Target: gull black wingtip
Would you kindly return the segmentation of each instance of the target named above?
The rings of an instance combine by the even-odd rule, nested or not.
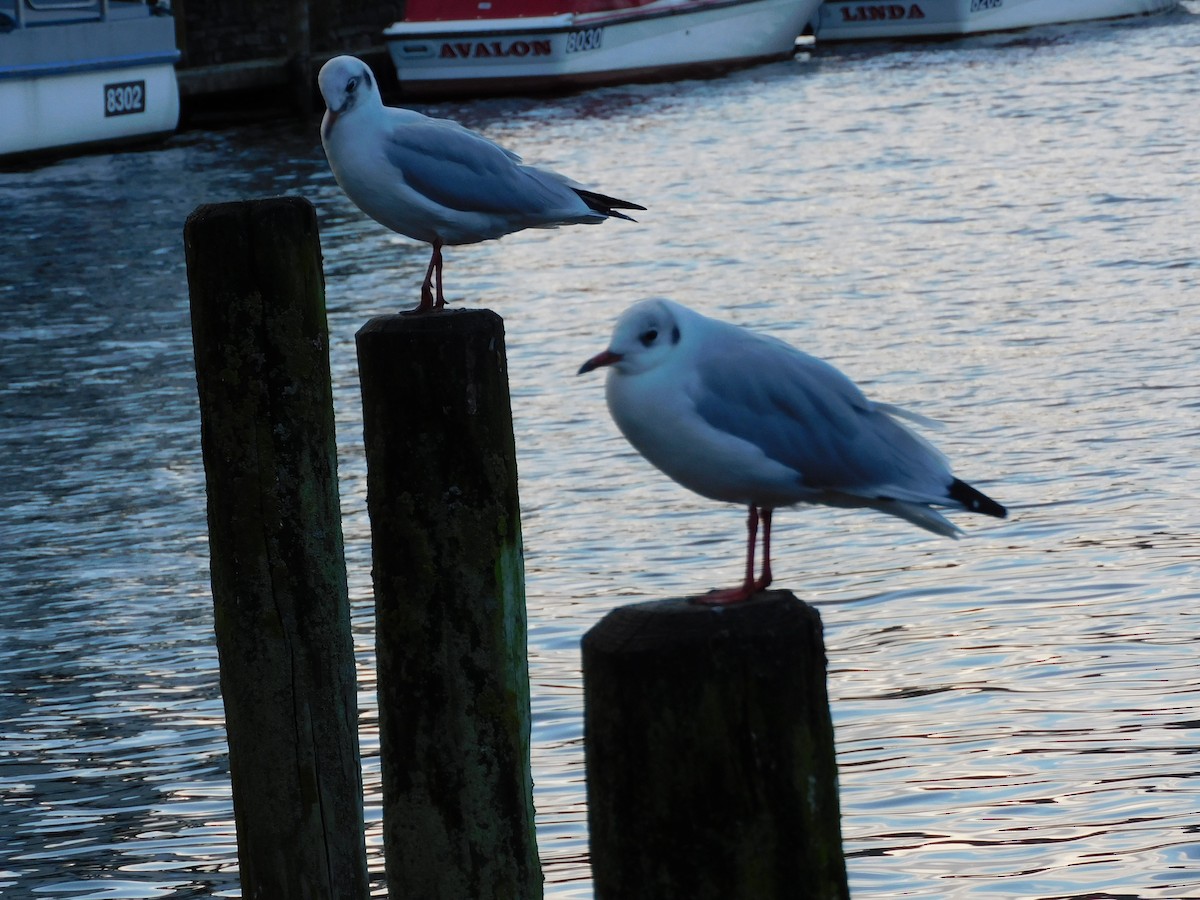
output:
[[[584,189],[578,188],[572,188],[590,209],[608,216],[636,222],[634,218],[617,210],[623,209],[645,211],[646,207],[627,201]]]
[[[949,490],[950,498],[960,502],[967,510],[999,518],[1007,518],[1007,509],[970,485],[957,478],[952,483]]]

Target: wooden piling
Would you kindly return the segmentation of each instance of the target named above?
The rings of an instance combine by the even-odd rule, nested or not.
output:
[[[336,475],[336,452],[321,260],[314,209],[297,197],[201,206],[187,219],[185,238],[208,501],[210,564],[243,897],[297,900],[366,900],[368,888],[357,728],[356,682]]]
[[[488,310],[446,310],[419,315],[395,315],[372,319],[357,335],[363,402],[376,609],[385,862],[390,896],[426,900],[535,900],[543,895],[534,828],[529,748],[530,720],[523,566],[515,456],[502,320]]]
[[[596,900],[849,900],[841,837],[834,740],[825,684],[826,664],[819,613],[787,592],[775,590],[730,607],[707,607],[673,599],[616,608],[589,631],[582,641],[585,700],[585,735],[591,852]]]

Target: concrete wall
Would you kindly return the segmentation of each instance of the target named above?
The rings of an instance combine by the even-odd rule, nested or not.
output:
[[[291,86],[295,91],[297,78],[306,78],[328,58],[345,52],[365,58],[375,66],[387,65],[381,30],[403,16],[404,0],[173,0],[177,44],[183,55],[178,68],[182,96],[186,98],[222,92]]]

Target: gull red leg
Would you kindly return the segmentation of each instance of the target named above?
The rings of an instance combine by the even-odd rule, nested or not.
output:
[[[751,504],[747,524],[748,535],[746,573],[743,584],[737,588],[711,591],[704,595],[692,598],[692,602],[707,605],[726,605],[744,601],[754,594],[759,588],[754,579],[754,566],[759,518],[759,509]],[[769,511],[764,511],[769,531]],[[768,570],[763,577],[769,577],[769,565]]]
[[[747,523],[748,540],[747,546],[746,575],[741,590],[746,598],[753,593],[755,585],[754,578],[754,568],[759,520],[759,511],[756,506],[750,505]]]
[[[442,242],[439,240],[434,243],[434,259],[436,262],[435,270],[436,274],[436,308],[440,309],[445,307],[445,299],[443,291],[443,267]]]
[[[763,553],[762,576],[754,585],[752,592],[756,593],[766,590],[772,582],[773,576],[771,568],[770,551],[771,528],[773,509],[764,507],[761,511],[761,518],[763,529],[763,536],[762,541]]]
[[[434,241],[431,259],[421,289],[421,300],[414,312],[427,312],[435,308],[434,303],[433,282],[436,269],[438,277],[438,294],[441,294],[440,285],[441,241]]]

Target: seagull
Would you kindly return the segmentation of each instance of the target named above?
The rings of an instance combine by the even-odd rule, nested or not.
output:
[[[677,483],[707,498],[749,506],[746,572],[743,585],[694,598],[699,604],[720,605],[743,601],[771,585],[770,540],[772,513],[776,507],[806,504],[871,509],[896,516],[941,536],[958,537],[962,532],[933,507],[947,507],[1004,518],[1007,509],[952,474],[945,456],[897,420],[903,418],[929,425],[931,420],[866,398],[859,388],[835,367],[776,339],[707,317],[677,303],[658,299],[639,302],[619,316],[609,347],[583,364],[578,375],[607,366],[606,396],[608,408],[619,429],[638,452]],[[760,522],[763,530],[761,578],[754,579],[756,538]]]
[[[367,65],[353,56],[338,56],[328,61],[319,72],[318,83],[327,108],[321,126],[322,143],[335,180],[358,207],[387,228],[432,246],[431,260],[422,286],[419,313],[446,305],[442,285],[442,246],[482,242],[531,227],[550,228],[568,224],[596,224],[612,217],[635,221],[619,210],[645,210],[643,206],[594,192],[558,174],[523,164],[519,156],[451,120],[431,118],[411,110],[384,106],[376,81]]]

